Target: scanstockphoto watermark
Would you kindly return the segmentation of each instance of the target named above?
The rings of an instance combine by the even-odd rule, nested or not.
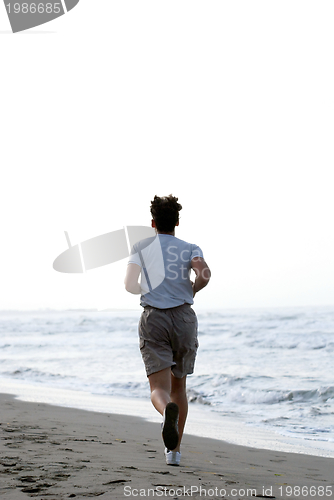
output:
[[[190,249],[184,249],[179,253],[172,250],[177,250],[177,246],[173,245],[167,246],[167,252],[168,256],[166,259],[167,263],[168,263],[166,267],[169,272],[168,279],[173,280],[177,280],[180,278],[184,280],[188,279],[190,271],[189,266],[185,265],[189,263],[190,253]],[[211,274],[209,269],[205,268],[200,274],[205,279],[209,279]],[[175,262],[182,262],[182,265],[180,266]],[[195,257],[199,257],[201,255],[195,255]]]
[[[63,273],[83,273],[107,265],[117,262],[128,257],[133,254],[133,248],[135,244],[144,241],[149,245],[154,241],[156,235],[153,227],[143,226],[125,226],[121,229],[103,234],[73,245],[72,245],[68,232],[64,231],[68,246],[68,248],[64,251],[54,260],[53,265],[54,270]],[[143,251],[146,244],[142,244]]]
[[[234,498],[247,497],[253,497],[272,498],[281,497],[304,498],[324,498],[332,497],[333,491],[331,485],[325,486],[301,486],[297,485],[293,486],[286,485],[276,486],[275,491],[273,486],[264,486],[258,490],[255,488],[233,488],[228,491],[224,488],[215,487],[213,488],[205,488],[201,486],[187,486],[172,488],[164,486],[158,486],[155,488],[133,488],[130,486],[125,486],[123,492],[125,497],[191,497],[195,495],[205,498],[230,497]]]
[[[124,226],[122,229],[103,234],[73,245],[67,232],[65,231],[68,249],[61,253],[53,262],[53,267],[56,271],[64,273],[82,273],[131,257],[146,270],[142,273],[141,282],[142,293],[146,293],[158,287],[165,278],[172,281],[177,280],[189,280],[191,270],[190,265],[190,258],[201,257],[200,251],[195,248],[178,251],[178,246],[172,243],[167,247],[165,261],[159,238],[152,227],[144,226]],[[209,277],[209,269],[204,269],[202,274],[204,279]]]
[[[79,0],[45,0],[41,1],[31,0],[4,0],[5,7],[12,30],[13,33],[23,31],[49,22],[63,15],[73,9],[79,2]]]
[[[220,497],[224,497],[228,496],[235,497],[257,496],[257,489],[233,489],[227,493],[226,489],[217,487],[211,488],[205,488],[201,486],[193,486],[195,485],[187,487],[185,486],[181,487],[171,488],[164,486],[158,486],[155,488],[144,488],[140,489],[129,486],[124,486],[124,497],[174,497],[191,497],[195,495],[205,498]]]

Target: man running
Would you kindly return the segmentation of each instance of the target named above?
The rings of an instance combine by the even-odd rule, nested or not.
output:
[[[140,304],[144,307],[139,324],[139,334],[140,348],[150,386],[152,404],[163,417],[162,435],[165,446],[166,464],[171,465],[179,465],[181,457],[180,446],[188,410],[188,402],[186,392],[186,376],[193,373],[198,344],[197,331],[197,317],[191,306],[196,293],[207,285],[212,274],[203,257],[202,250],[197,245],[189,243],[175,237],[175,226],[179,226],[179,212],[182,208],[176,197],[170,195],[166,197],[155,196],[151,204],[152,226],[156,232],[156,237],[150,238],[134,245],[128,264],[124,283],[128,292],[141,295]],[[196,275],[194,283],[189,278],[192,268]],[[141,273],[141,284],[137,283]]]

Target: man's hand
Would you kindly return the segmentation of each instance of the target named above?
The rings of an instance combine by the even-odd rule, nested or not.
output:
[[[194,290],[194,282],[191,281],[192,288],[193,294],[193,298],[195,296],[196,292]]]

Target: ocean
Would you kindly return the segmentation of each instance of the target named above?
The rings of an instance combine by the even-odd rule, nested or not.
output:
[[[187,378],[189,413],[186,432],[222,439],[236,444],[334,457],[334,307],[304,307],[304,308],[242,309],[197,312],[199,327],[199,347],[194,374]],[[149,387],[138,345],[138,322],[141,310],[100,311],[84,310],[41,310],[37,311],[0,311],[0,391],[18,395],[22,399],[106,411],[124,412],[137,415],[147,411],[149,419],[158,421],[160,417],[151,405]]]

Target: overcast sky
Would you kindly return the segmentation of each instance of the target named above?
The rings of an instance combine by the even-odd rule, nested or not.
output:
[[[87,239],[129,225],[150,225],[150,203],[155,195],[176,195],[183,206],[175,236],[200,246],[213,274],[210,284],[195,297],[196,309],[217,308],[334,305],[333,166],[334,2],[282,1],[242,1],[230,2],[102,0],[98,2],[81,0],[76,9],[52,22],[24,33],[11,34],[4,4],[0,5],[1,83],[0,161],[1,167],[1,218],[0,309],[59,308],[139,308],[139,297],[126,293],[123,283],[127,259],[83,274],[61,274],[52,269],[53,260],[68,247],[64,231],[68,231],[72,245]]]

